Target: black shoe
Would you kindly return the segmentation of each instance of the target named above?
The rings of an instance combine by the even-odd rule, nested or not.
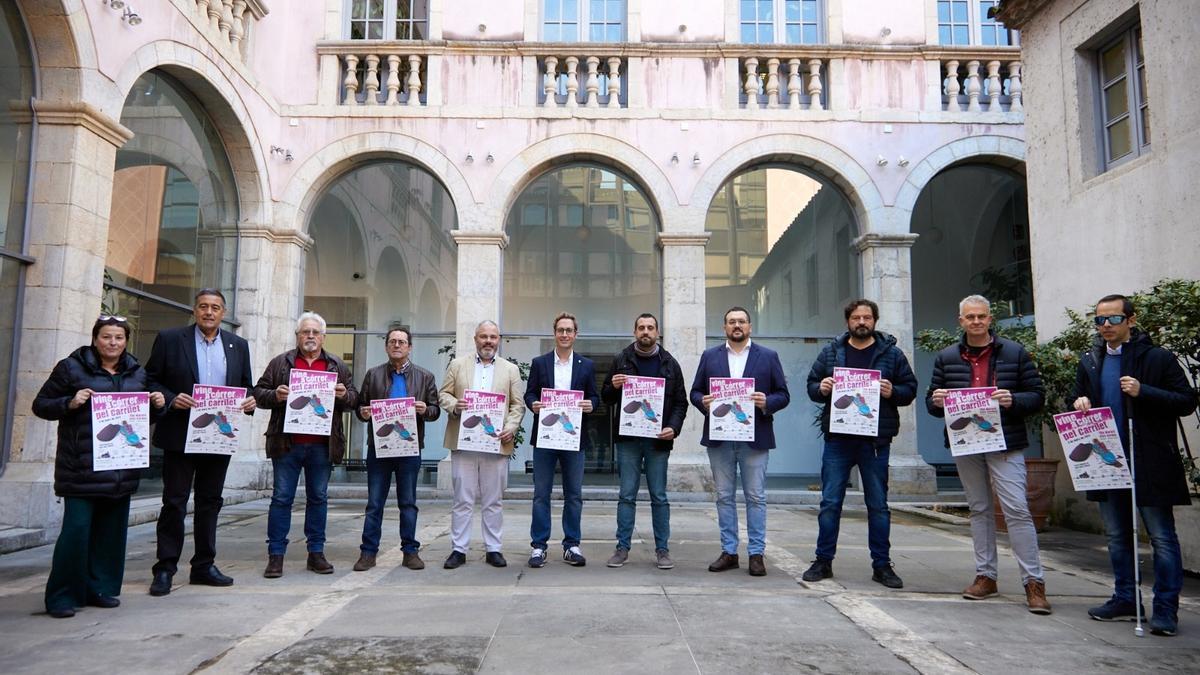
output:
[[[448,556],[443,565],[444,569],[455,569],[466,563],[466,558],[464,552],[452,551],[452,553]]]
[[[120,604],[120,600],[116,597],[97,594],[88,596],[86,603],[89,606],[109,609],[118,607]]]
[[[62,608],[58,609],[48,609],[47,614],[54,618],[69,618],[75,616],[76,612],[73,608]]]
[[[485,560],[488,564],[494,567],[502,568],[507,566],[507,563],[501,552],[497,551],[486,552]]]
[[[196,585],[203,585],[221,587],[233,586],[234,581],[232,578],[222,573],[215,565],[211,565],[207,569],[199,571],[195,570],[191,570],[189,582]]]
[[[738,554],[730,554],[723,551],[717,559],[707,567],[709,572],[721,572],[738,568],[739,564]]]
[[[172,574],[166,571],[154,572],[153,580],[149,590],[149,594],[156,597],[166,596],[171,592],[172,584]]]
[[[874,568],[872,580],[889,588],[895,589],[899,589],[903,587],[903,582],[895,573],[892,565]]]
[[[832,561],[818,558],[812,562],[811,566],[802,574],[802,580],[806,582],[814,582],[833,577],[832,570]]]

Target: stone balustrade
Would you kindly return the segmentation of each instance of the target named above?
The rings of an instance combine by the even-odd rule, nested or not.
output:
[[[826,60],[816,56],[799,54],[768,54],[762,55],[757,54],[738,57],[738,75],[739,105],[746,110],[772,109],[811,110],[817,111],[826,109],[827,91],[825,75]]]
[[[427,102],[422,90],[428,79],[427,55],[409,50],[402,43],[391,46],[364,47],[361,51],[341,55],[341,95],[340,102],[344,105],[358,105],[365,106],[384,105],[423,106]]]
[[[628,63],[625,58],[615,55],[598,55],[582,56],[571,53],[539,53],[534,57],[538,64],[538,105],[547,108],[563,107],[568,108],[584,107],[589,108],[622,108],[628,106]]]
[[[243,54],[243,48],[252,32],[254,24],[266,16],[269,11],[264,0],[194,0],[194,10],[201,23],[217,38],[218,44],[229,46],[236,57],[241,58]]]
[[[966,54],[958,58],[943,58],[940,62],[940,71],[942,75],[942,100],[943,110],[951,112],[1023,112],[1022,62],[1012,54],[1005,54],[1008,58],[989,58],[985,55]]]

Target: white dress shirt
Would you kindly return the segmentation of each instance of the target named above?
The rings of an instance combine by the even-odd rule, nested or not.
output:
[[[473,384],[471,388],[475,390],[491,391],[494,379],[495,363],[495,358],[489,363],[484,363],[477,355],[474,370]]]
[[[747,338],[745,346],[740,353],[734,351],[728,341],[725,344],[729,370],[731,378],[742,378],[750,351],[751,344],[751,340]]]
[[[554,388],[560,390],[569,390],[571,387],[572,372],[574,356],[573,351],[569,353],[565,361],[559,360],[557,350],[554,353]]]

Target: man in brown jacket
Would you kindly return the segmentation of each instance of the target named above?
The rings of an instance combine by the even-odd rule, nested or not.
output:
[[[381,538],[382,520],[392,481],[395,476],[400,522],[399,528],[404,567],[414,571],[426,567],[419,556],[420,542],[416,540],[416,525],[418,510],[416,503],[416,484],[421,465],[421,455],[378,457],[376,453],[376,437],[383,433],[377,424],[372,424],[368,439],[367,472],[368,494],[359,559],[352,568],[356,571],[365,571],[375,566]],[[438,420],[441,411],[438,405],[438,392],[433,373],[410,362],[413,337],[407,328],[395,327],[389,330],[385,339],[388,362],[372,368],[366,373],[361,389],[357,413],[361,420],[371,422],[371,402],[378,399],[413,398],[416,416],[415,433],[419,450],[425,446],[425,422]],[[401,428],[390,433],[411,433]]]
[[[266,452],[272,461],[274,476],[273,492],[268,515],[268,563],[264,572],[265,578],[277,578],[283,575],[283,563],[291,522],[291,511],[301,471],[305,475],[306,503],[304,528],[308,553],[306,568],[320,574],[330,574],[334,569],[324,555],[328,484],[332,466],[343,461],[345,442],[340,413],[354,408],[358,400],[349,369],[341,360],[323,350],[327,322],[317,313],[305,312],[298,319],[296,329],[297,347],[273,358],[252,391],[258,407],[271,410],[266,436]],[[291,434],[283,431],[288,404],[290,374],[293,369],[337,372],[330,435]]]

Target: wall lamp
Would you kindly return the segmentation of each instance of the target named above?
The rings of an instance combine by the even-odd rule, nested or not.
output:
[[[677,152],[673,153],[670,159],[671,164],[676,165],[678,164],[680,160]]]
[[[692,160],[692,164],[695,166],[699,166],[701,162],[700,153],[696,152],[693,157]]]
[[[104,4],[115,10],[119,11],[124,10],[120,19],[132,26],[136,26],[142,23],[142,18],[123,0],[100,0]]]
[[[876,164],[881,167],[887,166],[889,162],[883,155],[878,155],[876,160]]]
[[[292,152],[288,149],[278,146],[272,145],[270,148],[270,154],[282,157],[287,162],[292,162],[294,159]]]
[[[465,162],[469,164],[474,162],[474,158],[472,153],[468,152],[467,156],[465,158]]]

